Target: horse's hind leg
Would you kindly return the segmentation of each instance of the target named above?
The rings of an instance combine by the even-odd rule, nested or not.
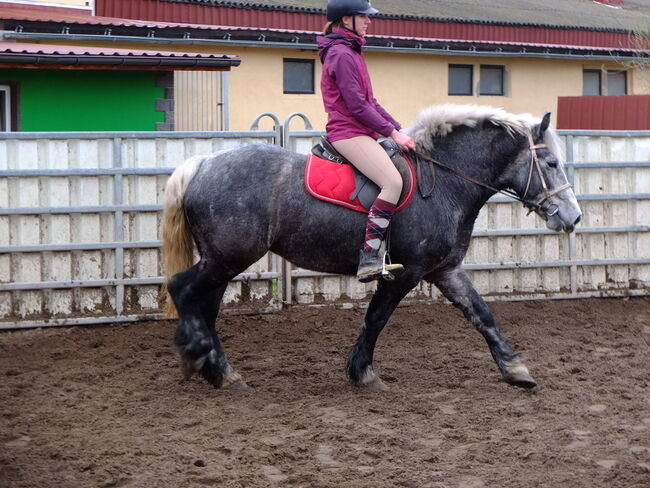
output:
[[[215,325],[222,297],[227,287],[228,281],[215,282],[213,274],[206,271],[202,261],[189,269],[172,277],[167,287],[179,314],[179,320],[174,341],[181,356],[181,366],[186,379],[199,370],[203,377],[217,388],[231,385],[238,387],[246,387],[241,377],[232,369],[227,360],[216,330]]]
[[[497,328],[493,315],[484,301],[475,289],[465,272],[458,267],[438,275],[432,280],[445,296],[458,308],[463,312],[465,316],[483,336],[488,344],[492,355],[505,381],[516,386],[527,388],[532,388],[536,385],[527,368],[519,356],[503,338]]]

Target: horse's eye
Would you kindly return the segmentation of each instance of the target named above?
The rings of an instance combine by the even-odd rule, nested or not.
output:
[[[556,168],[558,165],[558,164],[557,160],[549,160],[548,162],[547,160],[547,165],[552,168]]]

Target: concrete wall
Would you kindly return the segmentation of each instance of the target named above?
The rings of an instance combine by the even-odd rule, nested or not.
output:
[[[208,134],[184,133],[4,135],[0,137],[0,328],[6,327],[128,320],[157,316],[160,275],[160,211],[164,184],[173,167],[192,155],[207,154],[253,139],[273,141],[274,133],[212,133]],[[479,291],[491,299],[538,298],[648,294],[650,287],[650,133],[567,136],[567,148],[574,162],[569,168],[585,216],[576,233],[569,236],[549,233],[539,218],[527,215],[522,206],[500,197],[491,200],[478,217],[474,240],[465,263]],[[225,305],[240,310],[259,310],[278,307],[281,301],[311,305],[328,302],[349,303],[368,300],[374,286],[346,277],[319,275],[289,266],[269,254],[229,286]],[[312,145],[312,133],[289,139],[291,149],[306,153]],[[437,298],[439,294],[424,283],[413,292],[411,298]]]
[[[138,137],[116,134],[95,136],[81,133],[57,136],[48,134],[33,138],[29,135],[5,136],[0,140],[0,322],[53,323],[72,318],[131,317],[158,312],[158,290],[161,279],[160,253],[161,205],[165,182],[174,167],[193,155],[210,154],[248,140],[237,136],[217,137],[194,134],[172,133],[159,137],[143,133]],[[226,297],[227,301],[240,300],[240,282],[233,284]],[[256,284],[248,289],[246,297],[255,298],[262,293]],[[272,260],[269,256],[258,265],[268,269]],[[270,295],[271,283],[264,283],[265,295]],[[12,171],[22,172],[20,177],[12,177]],[[260,140],[272,141],[270,137],[259,136]]]

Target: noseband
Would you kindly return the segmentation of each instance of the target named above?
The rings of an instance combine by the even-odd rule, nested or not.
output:
[[[515,192],[509,189],[500,190],[461,173],[419,152],[415,152],[415,157],[426,161],[468,181],[497,193],[510,197],[519,201],[531,212],[540,210],[545,213],[547,217],[551,217],[557,213],[559,209],[557,205],[551,203],[544,205],[553,196],[573,187],[569,182],[553,190],[548,190],[548,185],[544,176],[536,150],[542,148],[547,148],[547,144],[539,144],[535,145],[530,130],[527,134],[529,142],[529,148],[531,156],[529,172],[526,188],[523,197],[519,197]],[[538,201],[528,200],[526,197],[530,188],[534,167],[537,171],[543,188],[542,196]]]
[[[550,203],[544,207],[544,205],[551,197],[565,190],[572,188],[572,185],[568,182],[564,185],[553,190],[549,191],[547,183],[543,174],[536,150],[542,148],[548,148],[547,144],[539,144],[535,145],[530,130],[527,134],[529,142],[529,146],[531,157],[528,179],[524,194],[522,198],[517,197],[529,210],[529,214],[534,211],[541,210],[549,217],[555,215],[559,209],[557,205]],[[537,171],[543,188],[542,197],[536,202],[532,202],[526,199],[531,183],[533,171],[534,166]]]

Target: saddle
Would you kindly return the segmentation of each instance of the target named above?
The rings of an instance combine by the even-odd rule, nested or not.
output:
[[[378,186],[359,171],[336,150],[327,138],[323,136],[320,143],[315,145],[307,160],[304,180],[307,191],[316,198],[361,212],[367,213],[381,190]],[[410,159],[391,138],[380,142],[395,165],[403,180],[402,192],[395,211],[398,212],[406,208],[414,194],[417,185],[423,197],[429,196],[432,192],[434,180],[433,168],[426,174],[422,175],[420,164],[418,164],[418,177]],[[427,186],[429,190],[423,189],[423,184]]]

